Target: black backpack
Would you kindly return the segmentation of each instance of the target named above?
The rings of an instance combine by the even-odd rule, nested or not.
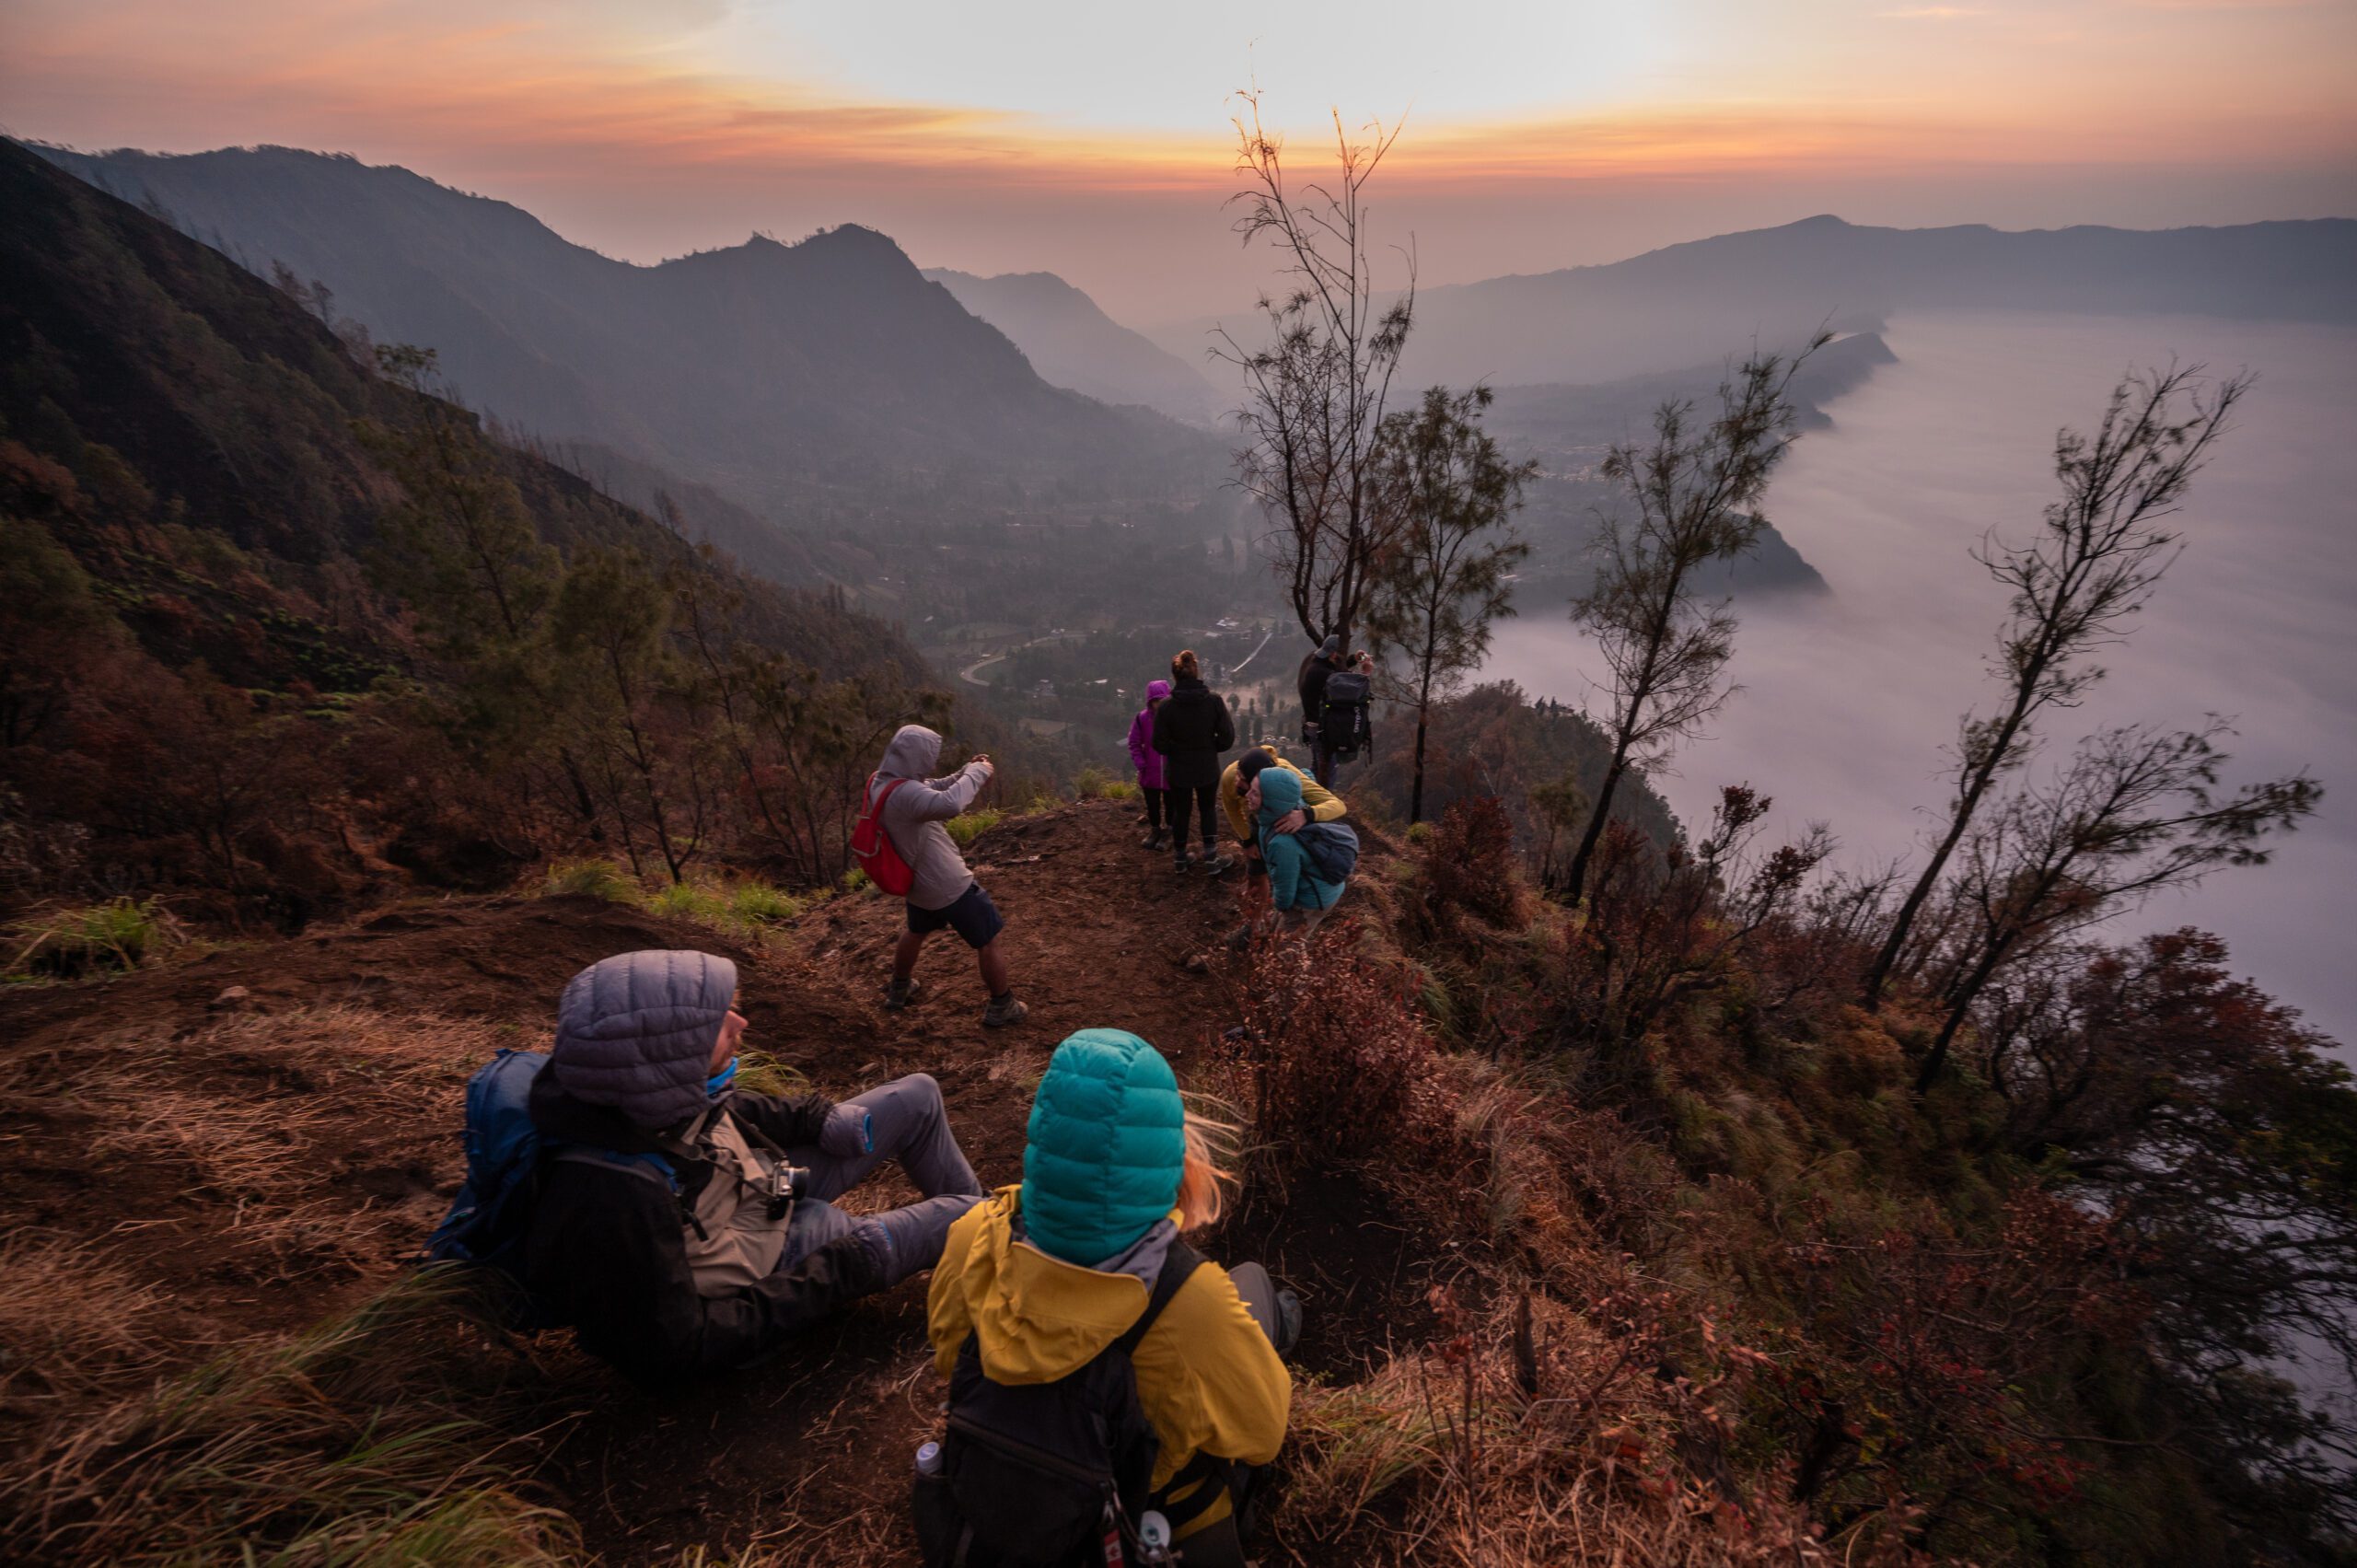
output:
[[[1320,721],[1320,735],[1332,755],[1348,760],[1372,741],[1370,715],[1371,681],[1354,669],[1336,670],[1326,681]]]
[[[1311,822],[1297,830],[1294,837],[1318,877],[1324,881],[1339,884],[1347,882],[1354,870],[1360,845],[1355,830],[1341,823]]]
[[[1047,1568],[1139,1562],[1136,1524],[1145,1506],[1160,1443],[1137,1398],[1131,1353],[1202,1260],[1184,1242],[1173,1240],[1142,1315],[1126,1331],[1090,1361],[1055,1382],[1001,1386],[982,1372],[977,1339],[970,1333],[951,1375],[941,1474],[917,1479],[915,1511],[921,1547],[927,1568]]]

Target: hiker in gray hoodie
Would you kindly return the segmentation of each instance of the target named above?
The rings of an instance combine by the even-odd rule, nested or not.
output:
[[[868,785],[867,805],[877,807],[880,823],[913,877],[906,900],[907,928],[897,945],[885,1005],[889,1012],[904,1008],[921,993],[912,971],[927,935],[945,927],[954,929],[977,955],[981,976],[991,998],[981,1020],[986,1028],[1019,1023],[1028,1010],[1014,993],[999,939],[1004,923],[991,899],[973,876],[944,824],[967,810],[993,772],[989,757],[978,754],[955,774],[928,777],[939,760],[943,738],[925,726],[910,724],[897,731]]]
[[[650,1386],[749,1365],[843,1306],[935,1266],[949,1225],[985,1192],[952,1132],[937,1083],[919,1073],[837,1102],[821,1094],[770,1095],[737,1089],[734,1079],[748,1019],[737,1010],[737,970],[726,958],[691,950],[645,950],[610,957],[577,973],[563,991],[550,1063],[532,1082],[528,1109],[546,1151],[524,1245],[525,1284],[587,1350]],[[897,1162],[921,1200],[889,1211],[852,1214],[834,1202],[888,1161]]]

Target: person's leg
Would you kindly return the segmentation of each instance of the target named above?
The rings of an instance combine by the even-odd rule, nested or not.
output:
[[[1141,791],[1144,798],[1146,824],[1157,833],[1163,830],[1164,822],[1165,792],[1161,787],[1141,785]]]
[[[1191,790],[1173,785],[1168,791],[1168,804],[1174,854],[1182,866],[1187,861],[1192,818],[1189,808]],[[1207,842],[1205,848],[1207,853],[1211,846]]]
[[[1298,1341],[1301,1328],[1299,1298],[1278,1289],[1265,1267],[1255,1261],[1244,1262],[1226,1271],[1245,1307],[1281,1354],[1289,1353]]]
[[[864,1155],[831,1156],[814,1144],[794,1146],[786,1151],[788,1160],[811,1171],[808,1198],[830,1202],[856,1187],[888,1159],[897,1159],[912,1184],[927,1198],[947,1195],[979,1195],[985,1191],[954,1136],[937,1082],[927,1074],[918,1073],[866,1091],[842,1102],[869,1113],[871,1146]]]
[[[999,941],[994,937],[977,952],[979,970],[989,994],[994,998],[1012,990],[1007,963]]]
[[[904,929],[895,948],[893,963],[892,979],[896,984],[906,984],[911,977],[919,954],[925,940],[926,934],[913,929]]]
[[[980,1194],[943,1194],[862,1220],[859,1225],[872,1249],[881,1253],[884,1265],[884,1285],[889,1287],[937,1264],[951,1225],[983,1199]]]

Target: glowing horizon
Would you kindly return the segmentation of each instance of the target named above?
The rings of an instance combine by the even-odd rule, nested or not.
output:
[[[1321,0],[1272,16],[1219,0],[1168,24],[1067,0],[1033,0],[989,13],[930,0],[882,13],[772,0],[262,0],[235,7],[151,0],[17,0],[0,18],[0,121],[12,134],[82,145],[183,152],[267,143],[343,152],[517,203],[575,240],[634,261],[852,220],[892,232],[922,264],[1059,272],[1135,319],[1164,319],[1237,301],[1257,269],[1234,252],[1217,205],[1232,186],[1232,93],[1255,77],[1306,170],[1327,100],[1346,98],[1345,116],[1409,121],[1376,196],[1417,238],[1432,283],[1607,260],[1656,244],[1830,210],[1860,222],[2121,223],[2142,226],[2357,212],[2357,111],[2345,87],[2357,62],[2357,5],[2348,0],[2061,0],[2044,6],[1796,3],[1774,8],[1689,0],[1649,7],[1504,5],[1464,22],[1390,0],[1343,8]]]

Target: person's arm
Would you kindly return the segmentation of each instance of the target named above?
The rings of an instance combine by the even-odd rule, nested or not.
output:
[[[1128,747],[1134,769],[1141,772],[1146,769],[1148,761],[1150,733],[1150,720],[1147,713],[1142,710],[1133,719],[1128,737]]]
[[[781,1148],[817,1144],[836,1102],[817,1091],[791,1097],[738,1092],[729,1101],[730,1113]]]
[[[1216,715],[1213,750],[1223,752],[1235,748],[1237,737],[1232,716],[1224,698],[1214,695]]]
[[[1140,1404],[1164,1442],[1165,1451],[1201,1451],[1249,1465],[1266,1465],[1275,1459],[1285,1436],[1292,1388],[1290,1375],[1264,1331],[1252,1317],[1225,1271],[1209,1264],[1198,1268],[1134,1355]]]
[[[1303,851],[1291,836],[1271,834],[1263,844],[1263,855],[1270,874],[1272,908],[1282,911],[1292,907],[1299,889]]]
[[[1169,716],[1174,703],[1167,698],[1162,706],[1155,711],[1150,735],[1150,743],[1155,750],[1166,756],[1169,754]]]
[[[950,819],[961,814],[971,805],[991,775],[988,764],[978,757],[957,773],[937,781],[910,780],[893,794],[892,811],[918,822]]]
[[[1228,824],[1237,841],[1249,848],[1254,841],[1253,824],[1245,806],[1240,771],[1237,764],[1230,763],[1222,772],[1218,786],[1218,798]]]
[[[880,1285],[882,1272],[861,1236],[850,1235],[806,1257],[794,1269],[721,1295],[700,1296],[687,1262],[681,1211],[667,1185],[637,1174],[561,1161],[552,1166],[542,1199],[542,1219],[552,1232],[533,1237],[529,1271],[536,1293],[547,1295],[576,1330],[583,1346],[635,1380],[652,1386],[739,1366],[785,1337]]]
[[[1311,821],[1332,822],[1347,815],[1347,807],[1342,798],[1317,782],[1313,775],[1301,774],[1304,808]]]

